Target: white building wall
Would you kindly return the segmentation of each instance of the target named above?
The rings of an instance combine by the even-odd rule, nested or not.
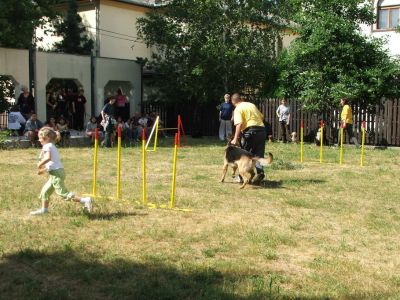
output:
[[[0,48],[0,75],[5,75],[12,76],[14,81],[15,89],[15,97],[18,98],[22,85],[29,87],[29,51],[20,49]]]
[[[137,57],[150,58],[152,53],[151,48],[147,48],[147,46],[137,38],[137,31],[136,22],[139,17],[144,17],[149,10],[148,8],[147,8],[119,2],[117,1],[104,0],[100,2],[99,20],[100,40],[100,57],[107,57],[136,60]]]
[[[43,52],[36,52],[35,59],[35,97],[37,105],[37,112],[40,120],[46,120],[46,87],[48,83],[52,78],[69,79],[75,79],[81,84],[85,91],[85,95],[87,100],[86,109],[89,113],[91,110],[91,59],[87,56],[83,56],[63,54]]]
[[[109,81],[117,81],[130,82],[133,88],[132,91],[124,91],[124,93],[128,93],[130,104],[130,115],[139,110],[140,112],[141,96],[141,65],[131,60],[126,60],[106,58],[95,58],[94,64],[95,68],[95,114],[99,115],[104,105],[104,89]]]

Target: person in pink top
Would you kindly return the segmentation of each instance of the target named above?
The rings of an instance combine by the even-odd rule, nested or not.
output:
[[[117,113],[117,118],[118,116],[122,117],[123,120],[126,121],[128,116],[127,107],[127,100],[126,96],[122,93],[122,89],[118,87],[116,99]]]

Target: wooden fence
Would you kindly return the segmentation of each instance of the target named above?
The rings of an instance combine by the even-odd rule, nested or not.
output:
[[[377,105],[374,110],[366,110],[361,108],[356,105],[352,105],[354,125],[354,135],[361,141],[361,130],[362,122],[366,121],[366,144],[375,145],[385,145],[400,146],[400,99],[395,100],[387,100],[381,105]],[[172,105],[144,103],[143,109],[145,113],[155,111],[159,112],[167,127],[172,127],[176,126],[177,115],[181,114],[185,130],[190,134],[199,134],[209,136],[214,136],[218,134],[218,111],[215,104],[210,104],[199,106],[195,109],[189,105]],[[313,142],[321,120],[322,118],[326,126],[325,130],[327,142],[330,144],[337,143],[340,113],[339,108],[323,114],[318,114],[304,111],[301,106],[297,101],[293,100],[288,102],[292,113],[292,120],[290,126],[290,131],[300,133],[300,128],[301,120],[304,120],[304,127],[305,141],[309,142]],[[260,110],[265,115],[265,120],[271,124],[273,133],[273,137],[275,140],[279,139],[280,131],[276,110],[279,105],[279,99],[268,99],[257,103]]]

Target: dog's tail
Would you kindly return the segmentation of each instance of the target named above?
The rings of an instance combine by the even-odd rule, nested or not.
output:
[[[273,158],[272,152],[271,154],[269,151],[267,158],[263,158],[255,157],[252,159],[258,161],[262,166],[266,166],[272,164]]]

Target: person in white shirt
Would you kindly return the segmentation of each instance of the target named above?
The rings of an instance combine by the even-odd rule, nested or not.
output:
[[[19,107],[16,105],[11,108],[11,109],[8,116],[8,129],[13,131],[17,131],[19,136],[21,136],[22,135],[25,128],[26,119],[25,119],[21,113],[20,114]]]
[[[287,142],[287,138],[289,134],[289,126],[291,114],[290,113],[290,108],[287,104],[287,103],[286,99],[282,99],[280,104],[276,111],[277,116],[279,119],[279,121],[281,129],[282,140],[285,144]]]
[[[39,130],[38,137],[39,135],[39,141],[43,146],[38,165],[37,163],[38,171],[38,176],[48,171],[49,178],[42,189],[39,197],[43,203],[41,208],[30,213],[32,215],[42,215],[48,213],[49,200],[50,196],[54,191],[61,197],[66,200],[72,200],[75,202],[80,202],[83,206],[86,212],[90,213],[92,209],[92,199],[89,197],[80,197],[71,192],[66,188],[64,183],[65,175],[64,169],[61,161],[60,156],[55,144],[60,138],[60,134],[53,129],[48,127],[44,127]]]

